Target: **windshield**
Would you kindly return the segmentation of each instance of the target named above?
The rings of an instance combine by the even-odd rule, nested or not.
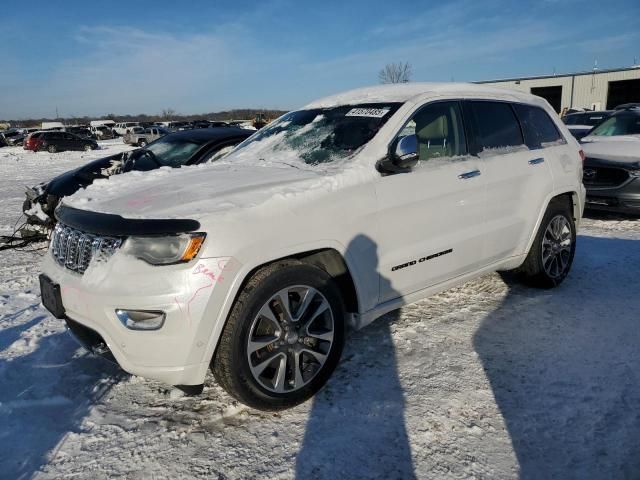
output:
[[[239,145],[232,154],[235,157],[250,155],[260,160],[302,163],[313,166],[341,160],[350,157],[374,137],[379,130],[399,107],[400,103],[371,104],[342,106],[295,111],[286,114]]]
[[[628,114],[615,115],[606,120],[592,131],[589,135],[600,136],[608,136],[625,135],[640,134],[640,115],[631,113],[626,113]]]
[[[164,137],[147,145],[146,149],[153,153],[158,163],[162,166],[178,167],[184,165],[201,146],[203,144],[192,140],[189,140]]]

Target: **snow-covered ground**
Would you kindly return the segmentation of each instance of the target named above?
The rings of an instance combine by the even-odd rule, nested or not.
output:
[[[573,271],[561,288],[549,291],[531,290],[496,273],[397,311],[350,335],[341,365],[328,385],[313,401],[281,414],[265,414],[237,404],[210,380],[203,396],[188,398],[157,382],[129,376],[78,349],[61,324],[40,306],[37,278],[39,258],[45,251],[0,252],[0,478],[9,478],[211,478],[516,478],[640,478],[640,221],[627,218],[599,217],[586,219],[581,229]],[[23,198],[22,189],[92,159],[127,148],[118,141],[103,142],[103,150],[87,153],[34,154],[17,148],[0,148],[0,234],[9,233],[18,218]]]

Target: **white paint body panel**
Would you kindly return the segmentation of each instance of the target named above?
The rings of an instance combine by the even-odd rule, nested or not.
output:
[[[90,187],[67,202],[75,207],[132,217],[197,219],[208,236],[197,258],[188,264],[154,268],[119,251],[105,264],[81,276],[61,268],[47,254],[41,269],[61,286],[63,302],[70,318],[102,334],[125,371],[174,384],[202,384],[233,301],[247,275],[256,267],[286,256],[321,249],[332,249],[342,255],[354,281],[359,305],[354,324],[361,327],[385,312],[490,271],[518,266],[524,258],[551,197],[567,192],[575,192],[579,215],[585,202],[577,143],[559,120],[555,120],[568,144],[544,150],[545,163],[531,166],[526,161],[541,155],[538,151],[493,158],[471,157],[427,170],[382,177],[374,165],[387,154],[389,144],[415,109],[432,100],[475,98],[516,101],[538,105],[554,115],[544,100],[528,95],[472,85],[411,85],[405,88],[378,87],[348,95],[321,100],[316,105],[385,101],[395,100],[405,102],[363,149],[353,158],[343,172],[325,177],[290,168],[246,168],[211,166],[138,177],[132,186],[114,177],[115,182]],[[156,332],[128,331],[115,317],[115,308],[166,310],[166,325]],[[393,266],[449,249],[453,252],[394,272]],[[462,182],[457,175],[478,168],[483,175]],[[117,186],[111,197],[96,194]]]

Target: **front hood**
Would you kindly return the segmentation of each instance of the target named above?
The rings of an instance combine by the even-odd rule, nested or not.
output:
[[[594,141],[583,143],[582,147],[585,153],[586,157],[612,161],[622,163],[637,164],[640,160],[640,137],[625,137],[621,138],[616,141],[611,140],[616,137],[604,137],[608,139],[604,141]]]
[[[258,205],[278,194],[285,194],[295,191],[303,191],[304,187],[295,184],[316,180],[320,177],[316,172],[286,166],[247,166],[224,164],[206,164],[176,169],[166,167],[147,172],[134,171],[106,179],[96,180],[92,185],[70,197],[64,199],[63,204],[79,209],[119,215],[126,218],[198,218],[216,211],[231,210]]]

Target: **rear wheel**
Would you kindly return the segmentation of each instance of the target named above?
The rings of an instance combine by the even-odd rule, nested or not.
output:
[[[560,284],[567,276],[571,268],[576,246],[576,230],[571,207],[566,199],[560,198],[551,202],[544,216],[535,239],[523,265],[517,270],[524,282],[532,286],[542,288],[551,288]]]
[[[260,410],[277,410],[292,407],[307,400],[324,385],[337,365],[343,348],[345,323],[343,303],[337,285],[331,276],[319,268],[294,260],[274,263],[256,272],[247,283],[236,300],[222,334],[212,367],[217,382],[229,393],[243,403]]]
[[[56,153],[57,151],[57,147],[54,145],[50,145],[47,147],[47,151],[50,153]]]
[[[87,152],[89,152],[93,150],[93,148],[90,144],[86,144],[84,147],[84,151]]]
[[[144,148],[147,144],[148,143],[144,140],[140,140],[138,141],[138,145],[140,148]]]

